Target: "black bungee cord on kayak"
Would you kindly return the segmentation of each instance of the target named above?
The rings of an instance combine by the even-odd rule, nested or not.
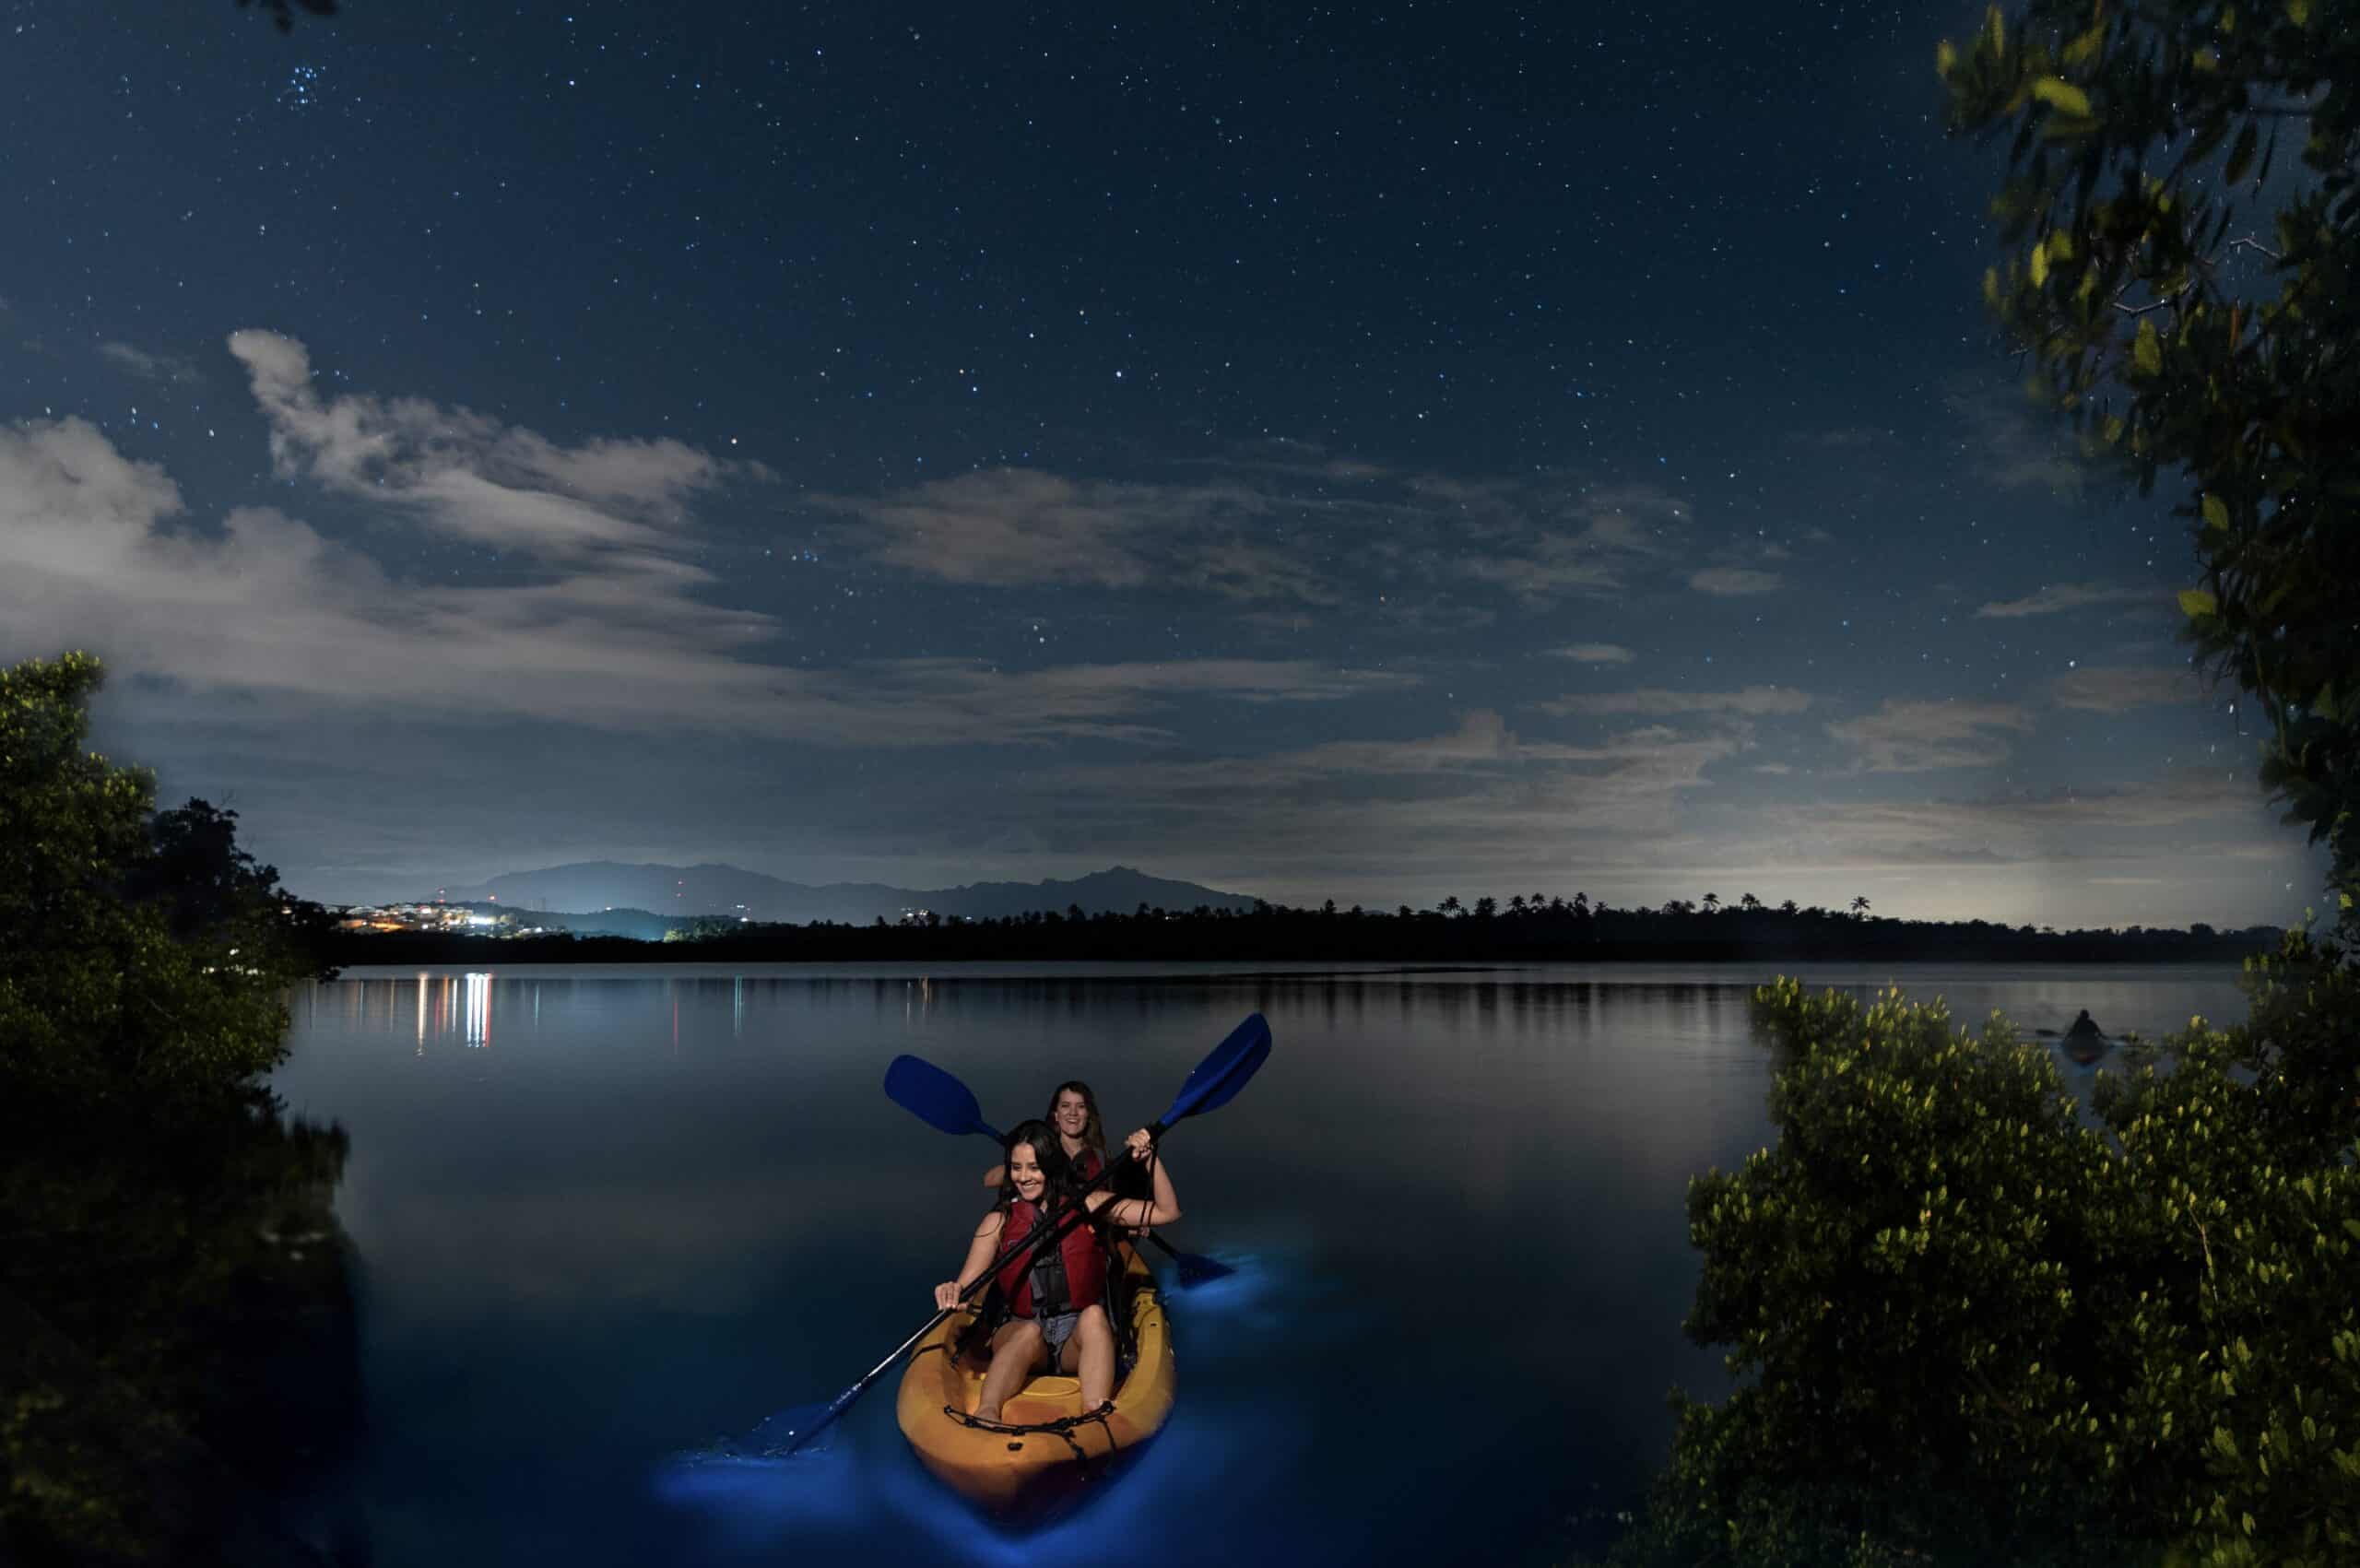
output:
[[[942,1408],[945,1414],[960,1424],[974,1429],[1021,1436],[1045,1432],[1060,1437],[1072,1449],[1075,1459],[1086,1463],[1091,1456],[1072,1434],[1073,1430],[1086,1424],[1098,1423],[1106,1437],[1108,1457],[1119,1448],[1109,1423],[1116,1407],[1111,1397],[1092,1411],[1044,1422],[1021,1424],[987,1421],[947,1404]],[[1010,1448],[1021,1447],[1021,1444],[1011,1444]]]

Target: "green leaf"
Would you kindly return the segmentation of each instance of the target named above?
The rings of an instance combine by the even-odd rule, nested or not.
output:
[[[2034,81],[2031,89],[2034,97],[2068,115],[2085,118],[2091,114],[2090,101],[2084,90],[2057,77],[2044,77]]]
[[[2179,591],[2177,601],[2184,613],[2192,619],[2216,615],[2218,611],[2217,600],[2212,593],[2201,589],[2191,588]]]
[[[2094,116],[2068,114],[2060,112],[2050,116],[2041,129],[2042,138],[2049,141],[2064,140],[2094,135],[2101,128],[2103,123]]]
[[[2226,505],[2217,496],[2207,494],[2202,497],[2201,511],[2203,519],[2208,528],[2217,531],[2224,531],[2230,525]]]
[[[2312,0],[2286,0],[2285,12],[2289,19],[2298,28],[2307,27],[2312,12]]]
[[[2133,360],[2138,369],[2151,375],[2160,373],[2162,367],[2162,350],[2160,339],[2151,321],[2142,318],[2134,338]]]
[[[2240,131],[2226,164],[2223,176],[2224,183],[2233,186],[2240,183],[2251,166],[2258,144],[2258,126],[2248,120]]]
[[[2030,253],[2029,272],[2033,283],[2036,288],[2045,286],[2049,271],[2047,252],[2045,245],[2036,244]]]

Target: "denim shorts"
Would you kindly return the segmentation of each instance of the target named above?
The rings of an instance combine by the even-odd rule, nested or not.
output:
[[[1038,1320],[1052,1368],[1058,1367],[1063,1347],[1075,1332],[1080,1315],[1079,1310]]]

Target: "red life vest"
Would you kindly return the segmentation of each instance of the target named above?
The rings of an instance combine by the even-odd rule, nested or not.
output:
[[[1148,1197],[1150,1188],[1146,1167],[1131,1159],[1116,1156],[1120,1162],[1107,1187],[1117,1199]],[[1078,1183],[1088,1184],[1096,1181],[1110,1161],[1110,1158],[1096,1149],[1086,1146],[1082,1151],[1071,1157],[1071,1167]]]
[[[1044,1306],[1049,1316],[1080,1310],[1103,1301],[1104,1282],[1104,1256],[1093,1225],[1085,1218],[1062,1235],[1056,1247],[1032,1258],[1021,1253],[1000,1268],[997,1284],[1012,1315],[1021,1317],[1037,1317]],[[1000,1236],[1002,1248],[1014,1245],[1031,1234],[1043,1215],[1033,1203],[1020,1199],[1013,1204]],[[1042,1281],[1050,1298],[1044,1303],[1035,1303],[1035,1279]]]

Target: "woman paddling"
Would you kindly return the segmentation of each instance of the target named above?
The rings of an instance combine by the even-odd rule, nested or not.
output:
[[[1056,1244],[1021,1251],[1000,1269],[995,1285],[1010,1315],[992,1334],[990,1362],[974,1414],[980,1421],[997,1421],[1005,1401],[1043,1368],[1078,1375],[1084,1411],[1101,1408],[1112,1394],[1116,1348],[1106,1307],[1106,1247],[1097,1227],[1164,1225],[1176,1221],[1181,1212],[1168,1173],[1153,1155],[1153,1140],[1143,1127],[1126,1141],[1131,1159],[1150,1166],[1152,1197],[1119,1199],[1101,1188],[1082,1196],[1090,1219],[1073,1225]],[[1038,1120],[1024,1122],[1009,1135],[1001,1199],[978,1225],[959,1276],[934,1288],[937,1308],[954,1308],[966,1287],[985,1273],[997,1255],[1068,1208],[1080,1185],[1056,1128]]]
[[[1098,1178],[1106,1164],[1105,1141],[1100,1112],[1090,1086],[1081,1080],[1068,1080],[1054,1091],[1044,1119],[1056,1129],[1060,1149],[1071,1164],[1074,1182],[1083,1185]],[[1115,1172],[1109,1187],[1119,1198],[1146,1198],[1151,1192],[1149,1172],[1136,1161]],[[997,1188],[1006,1185],[1006,1170],[1002,1164],[985,1172],[985,1185]]]
[[[1086,1184],[1100,1176],[1107,1161],[1103,1123],[1093,1092],[1084,1081],[1068,1080],[1054,1091],[1045,1119],[1057,1130],[1059,1145],[1072,1165],[1077,1183]],[[1110,1185],[1117,1198],[1144,1198],[1150,1195],[1149,1173],[1141,1162],[1135,1161],[1115,1172]],[[1161,1162],[1160,1150],[1153,1158]]]

